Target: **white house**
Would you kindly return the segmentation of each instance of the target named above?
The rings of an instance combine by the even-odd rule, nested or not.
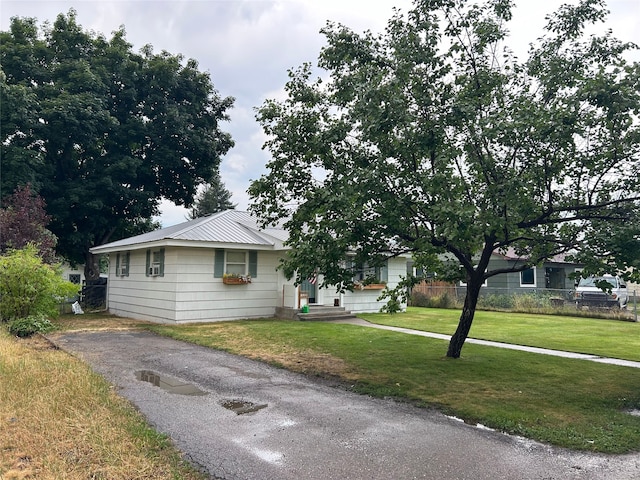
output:
[[[166,323],[201,322],[250,318],[273,317],[278,309],[298,309],[306,303],[343,307],[352,312],[378,312],[382,304],[377,300],[383,286],[371,285],[360,290],[337,295],[335,288],[317,288],[317,283],[305,282],[300,286],[294,286],[293,280],[287,280],[277,266],[288,249],[283,244],[289,234],[283,229],[274,228],[260,229],[255,218],[245,212],[228,210],[210,216],[92,248],[92,254],[109,254],[109,261],[107,304],[110,312],[120,316]],[[388,260],[386,267],[376,270],[377,275],[392,289],[406,273],[406,258],[393,258]]]

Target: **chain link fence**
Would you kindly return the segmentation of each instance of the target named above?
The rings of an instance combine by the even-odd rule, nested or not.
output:
[[[91,281],[84,280],[81,288],[79,299],[80,304],[85,311],[98,310],[103,310],[106,308],[107,290],[107,278],[102,277]]]
[[[514,289],[487,287],[482,287],[479,298],[477,308],[483,310],[497,310],[530,313],[560,313],[585,316],[594,316],[638,321],[638,311],[640,300],[638,291],[629,291],[629,298],[626,309],[598,307],[576,307],[575,289],[556,289],[524,288]],[[466,286],[448,284],[443,282],[432,282],[414,286],[411,292],[410,305],[437,308],[462,308],[466,293]]]

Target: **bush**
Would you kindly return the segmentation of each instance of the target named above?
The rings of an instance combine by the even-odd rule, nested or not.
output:
[[[13,335],[20,337],[27,337],[32,335],[35,333],[47,333],[53,330],[54,326],[49,319],[41,315],[33,315],[26,318],[15,320],[9,324],[9,332]]]
[[[0,257],[0,321],[8,322],[33,316],[57,317],[59,313],[58,305],[61,301],[78,293],[78,286],[64,280],[59,269],[47,264],[38,256],[37,249],[34,245],[29,245],[23,249],[10,251]]]
[[[437,295],[428,295],[421,292],[412,292],[411,305],[416,307],[437,308],[441,308],[445,309],[450,308],[459,308],[456,298],[447,292]]]
[[[551,303],[548,296],[541,294],[530,293],[532,294],[526,294],[516,295],[514,299],[514,309],[518,311],[534,311],[542,309],[547,309],[551,307]]]
[[[478,301],[478,308],[493,309],[505,309],[507,310],[513,308],[514,304],[514,294],[496,294],[492,293],[487,295],[481,296]]]
[[[421,307],[426,307],[427,304],[429,299],[426,295],[420,292],[416,291],[415,291],[411,293],[410,302],[409,301],[410,306]]]

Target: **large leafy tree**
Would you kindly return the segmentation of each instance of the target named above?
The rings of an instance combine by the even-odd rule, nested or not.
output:
[[[97,261],[87,252],[90,247],[153,228],[150,218],[157,213],[162,197],[190,207],[197,189],[219,165],[220,158],[233,144],[230,135],[219,128],[234,100],[220,97],[213,87],[209,73],[199,72],[197,62],[164,52],[156,54],[150,45],[135,53],[125,37],[124,29],[114,32],[110,38],[83,30],[76,20],[76,13],[72,10],[66,15],[61,14],[53,24],[39,29],[35,19],[13,17],[9,31],[0,33],[0,45],[2,109],[1,141],[3,169],[2,192],[11,192],[18,185],[28,182],[43,196],[52,219],[50,227],[59,239],[58,252],[71,261],[84,262],[87,279],[98,276]]]
[[[409,253],[422,265],[436,266],[451,278],[464,278],[467,284],[466,297],[457,330],[450,341],[447,357],[458,358],[471,327],[480,290],[485,279],[508,270],[487,270],[491,253],[512,248],[526,260],[510,271],[524,270],[558,253],[580,250],[585,244],[598,251],[600,235],[583,235],[622,225],[638,206],[640,169],[640,121],[640,65],[625,60],[625,54],[636,46],[618,41],[610,34],[587,38],[585,28],[607,16],[603,0],[585,0],[574,6],[563,6],[549,18],[543,36],[531,46],[527,60],[521,61],[508,49],[508,24],[512,15],[513,1],[491,0],[478,4],[461,0],[417,0],[406,16],[396,10],[383,35],[357,34],[345,26],[329,23],[323,30],[328,42],[319,55],[319,67],[327,72],[315,79],[310,64],[291,72],[284,101],[266,100],[256,115],[269,139],[264,146],[273,154],[266,174],[251,184],[252,210],[268,223],[286,219],[292,252],[282,265],[287,274],[304,280],[316,270],[325,274],[325,284],[350,288],[352,273],[343,259],[347,253],[356,254],[356,262]]]
[[[210,215],[224,210],[235,209],[237,205],[231,201],[232,194],[225,186],[218,171],[213,174],[211,179],[197,195],[193,206],[190,212],[189,217],[193,219]]]

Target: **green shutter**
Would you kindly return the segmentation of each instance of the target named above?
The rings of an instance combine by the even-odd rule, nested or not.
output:
[[[129,277],[130,263],[130,252],[126,252],[125,259],[126,268],[126,272],[125,276]]]
[[[258,251],[249,251],[249,266],[248,271],[250,276],[253,277],[257,277],[257,275]]]
[[[162,247],[159,251],[160,261],[159,276],[163,277],[164,276],[165,256],[165,249],[163,248]]]
[[[214,273],[214,278],[222,278],[224,274],[225,251],[220,249],[215,250]]]
[[[146,250],[146,263],[145,274],[147,277],[150,276],[151,256],[151,252],[148,248],[148,250]]]
[[[120,255],[118,252],[116,256],[116,261],[115,276],[118,276],[119,274],[120,259]]]

